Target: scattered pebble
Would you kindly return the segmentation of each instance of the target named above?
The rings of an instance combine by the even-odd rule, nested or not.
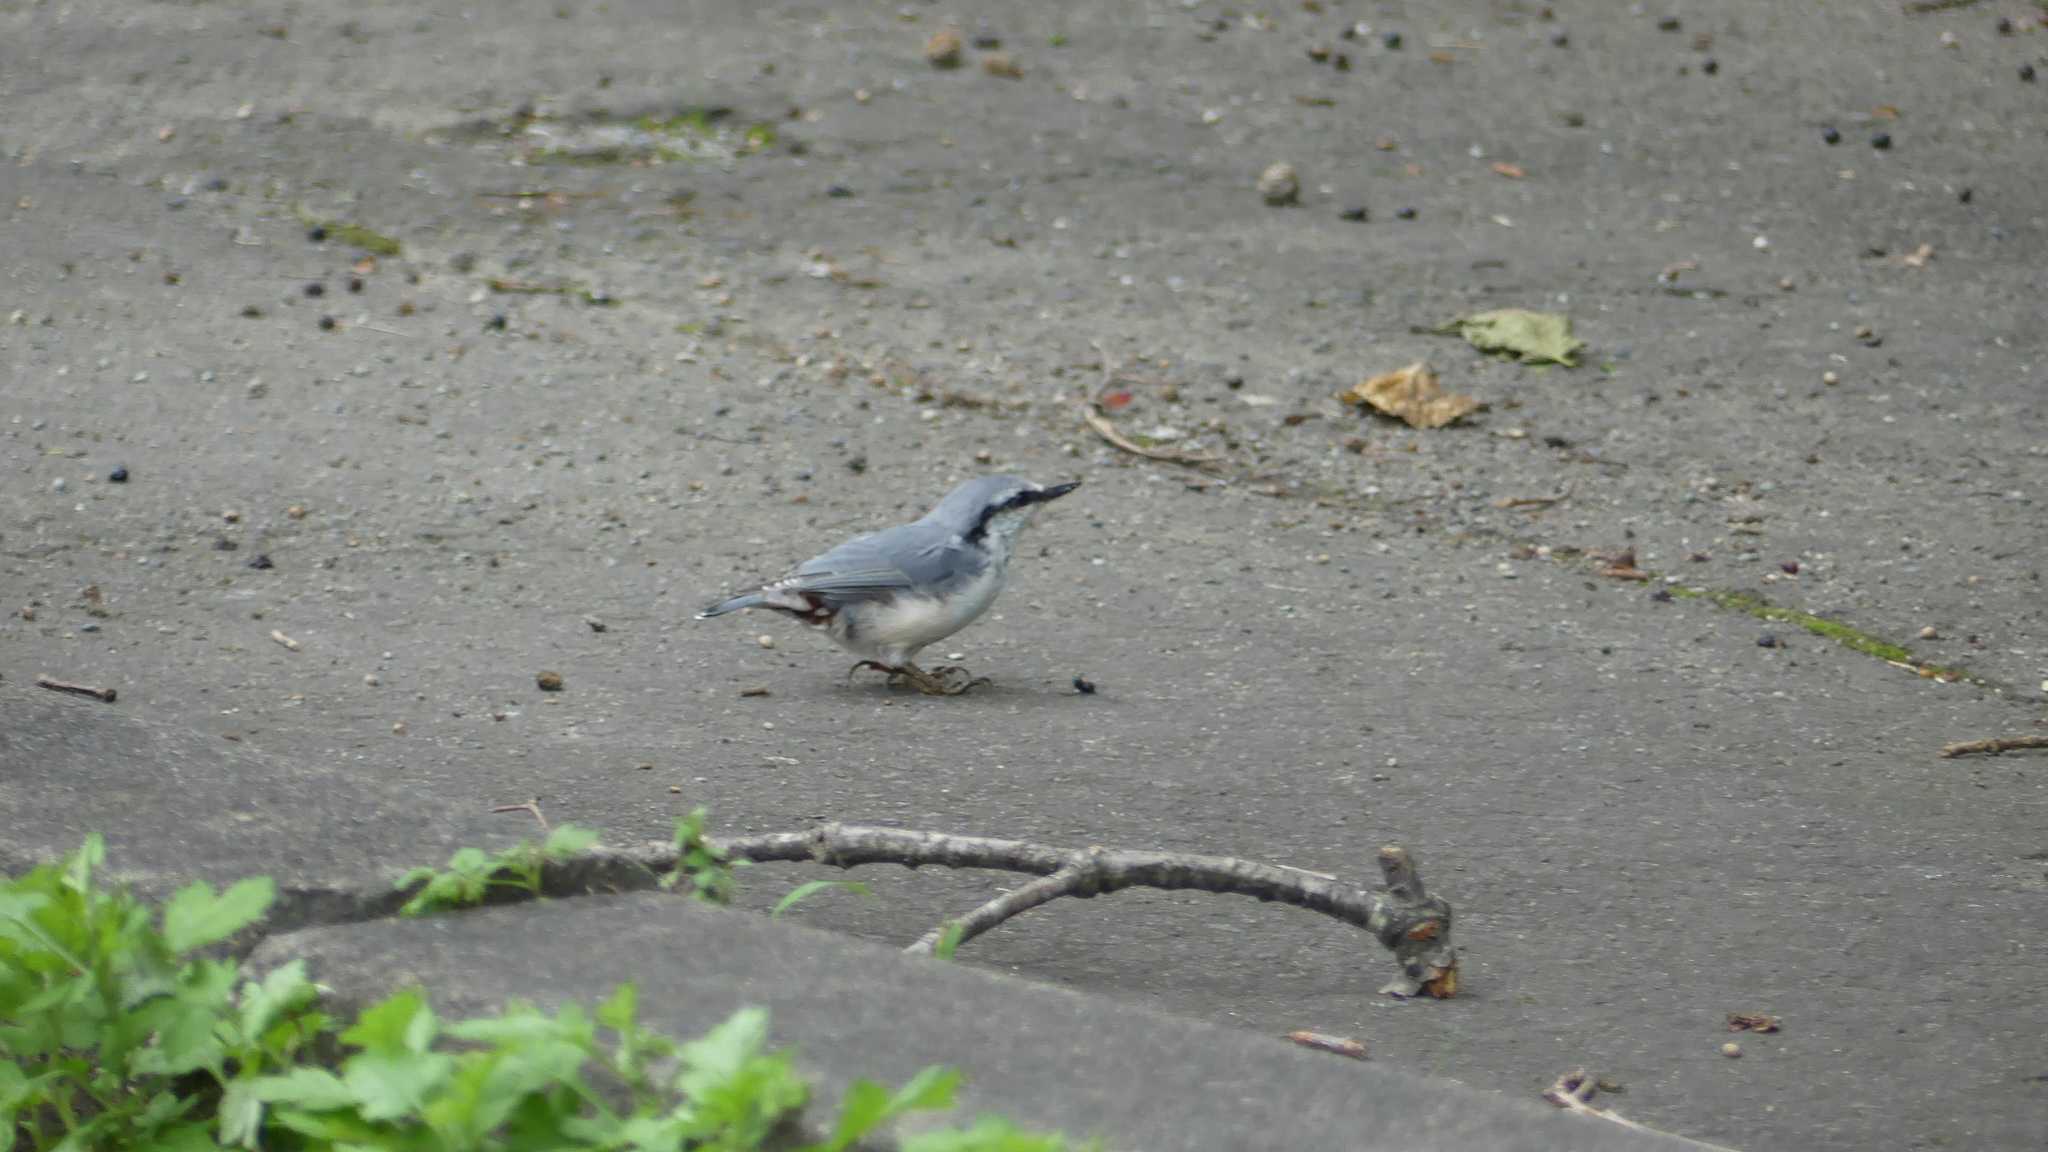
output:
[[[1830,146],[1838,144],[1841,139],[1841,134],[1836,128],[1829,126],[1823,129],[1822,136],[1825,143]]]
[[[507,316],[503,313],[496,313],[486,323],[486,329],[494,331],[506,331],[508,324]]]
[[[775,648],[776,644],[774,637],[768,634],[761,634],[757,636],[757,642],[760,647],[764,649],[771,649]]]
[[[1678,16],[1672,15],[1659,18],[1656,26],[1660,31],[1669,32],[1676,32],[1682,29],[1682,21]]]
[[[302,520],[307,514],[307,509],[301,505],[294,504],[287,508],[286,513],[289,519],[296,520]]]
[[[1757,646],[1765,648],[1776,648],[1780,646],[1780,642],[1778,638],[1775,634],[1766,632],[1760,635],[1756,641]]]
[[[1920,629],[1918,634],[1920,639],[1925,640],[1931,640],[1940,639],[1940,634],[1934,626],[1930,625]]]
[[[271,570],[275,567],[272,559],[266,554],[259,554],[247,562],[246,567],[260,571]]]
[[[1083,695],[1093,695],[1096,691],[1096,685],[1091,681],[1080,675],[1075,675],[1072,680],[1072,684],[1077,693]]]
[[[543,670],[536,675],[536,685],[543,692],[560,692],[564,686],[563,677],[557,672]]]
[[[298,652],[301,648],[300,643],[280,630],[273,630],[270,634],[270,638],[276,643],[290,651]]]
[[[1835,371],[1829,370],[1822,373],[1822,381],[1824,385],[1833,386],[1839,384],[1839,375]]]
[[[608,625],[603,621],[593,617],[586,617],[582,620],[588,628],[594,633],[604,633],[608,631]]]
[[[1570,40],[1568,33],[1561,29],[1554,32],[1550,38],[1550,43],[1554,46],[1560,48],[1568,47]]]
[[[390,730],[396,735],[404,735],[408,733],[409,729],[407,724],[403,721],[393,722]]]
[[[997,52],[984,56],[982,60],[982,67],[987,74],[1005,79],[1021,79],[1024,75],[1022,67],[1006,54]]]
[[[319,318],[318,323],[319,328],[323,331],[332,331],[336,325],[335,319],[331,316],[324,315]]]
[[[1388,51],[1399,51],[1403,46],[1403,38],[1401,33],[1397,31],[1388,31],[1382,35],[1382,44]]]
[[[2032,83],[2036,78],[2036,70],[2034,65],[2030,63],[2021,65],[2018,70],[2019,79],[2023,82]]]
[[[1792,575],[1798,575],[1801,570],[1801,565],[1799,561],[1795,560],[1783,562],[1779,565],[1780,569],[1787,574]]]
[[[850,198],[855,195],[854,190],[846,185],[837,183],[827,186],[826,195],[830,198]]]
[[[325,290],[324,284],[316,282],[306,284],[303,290],[306,296],[312,298],[318,298],[324,296]]]
[[[366,673],[363,677],[363,682],[366,686],[373,687],[380,686],[382,682],[380,677],[374,673]]]
[[[1703,72],[1708,75],[1714,75],[1718,73],[1719,67],[1717,60],[1709,58],[1702,62],[1701,68]]]
[[[1742,1054],[1742,1049],[1740,1045],[1732,1041],[1723,1043],[1720,1047],[1720,1052],[1724,1057],[1733,1058],[1739,1058]]]
[[[1274,206],[1283,206],[1295,204],[1299,198],[1300,185],[1298,176],[1293,166],[1285,163],[1275,163],[1264,169],[1257,182],[1257,190],[1267,205]]]
[[[360,277],[352,276],[347,283],[347,288],[350,293],[355,294],[361,293],[364,289],[364,280]]]
[[[321,243],[326,241],[328,237],[327,229],[323,226],[316,225],[309,229],[307,235],[308,240],[315,243]]]
[[[770,688],[764,684],[742,688],[738,695],[744,698],[765,697],[771,694]]]
[[[52,481],[51,486],[52,491],[60,493],[65,491],[68,486],[68,481],[63,478],[57,478]]]
[[[1396,215],[1399,219],[1406,220],[1412,220],[1417,218],[1418,210],[1413,207],[1403,207],[1396,210]]]
[[[1340,214],[1340,218],[1346,221],[1355,222],[1364,222],[1369,220],[1369,212],[1368,208],[1360,206],[1344,209]]]
[[[1882,132],[1874,135],[1871,139],[1871,146],[1877,150],[1890,150],[1892,143],[1891,134]]]
[[[960,31],[954,27],[941,28],[929,38],[924,49],[925,58],[933,66],[939,68],[955,68],[961,62],[963,43]]]

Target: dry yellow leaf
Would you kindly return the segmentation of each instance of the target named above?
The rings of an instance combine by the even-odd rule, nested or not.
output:
[[[1346,403],[1367,406],[1385,415],[1400,419],[1416,428],[1438,428],[1449,424],[1481,408],[1480,402],[1468,396],[1442,391],[1436,373],[1424,362],[1418,361],[1401,369],[1376,376],[1340,394],[1338,398]]]

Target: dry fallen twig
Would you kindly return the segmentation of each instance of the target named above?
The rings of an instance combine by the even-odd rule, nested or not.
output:
[[[1532,497],[1504,497],[1494,501],[1494,507],[1505,510],[1533,510],[1547,508],[1566,501],[1573,495],[1576,483],[1568,483],[1563,491],[1554,496]]]
[[[1995,738],[1953,743],[1944,746],[1938,754],[1943,758],[1956,758],[1975,754],[1998,755],[2008,751],[2035,749],[2048,749],[2048,736],[2029,735],[2009,738]]]
[[[1196,467],[1202,467],[1216,463],[1220,457],[1210,454],[1189,452],[1185,450],[1144,445],[1132,440],[1119,431],[1110,420],[1093,405],[1082,408],[1082,419],[1102,438],[1119,449],[1145,458]]]
[[[300,642],[279,630],[274,629],[270,634],[270,639],[289,650],[295,652],[301,649]]]
[[[1367,1047],[1364,1042],[1344,1037],[1338,1037],[1306,1030],[1296,1030],[1287,1034],[1286,1038],[1298,1045],[1359,1060],[1368,1060]]]
[[[956,920],[961,944],[1024,912],[1062,896],[1087,898],[1133,887],[1232,893],[1299,906],[1363,928],[1394,954],[1402,974],[1380,990],[1394,995],[1450,998],[1458,988],[1457,953],[1451,942],[1452,910],[1448,902],[1426,894],[1417,866],[1404,848],[1389,844],[1377,853],[1386,889],[1373,892],[1304,871],[1228,857],[1090,847],[1077,850],[1020,841],[833,823],[802,831],[719,838],[710,843],[729,859],[819,863],[842,868],[881,863],[1003,870],[1035,874],[1039,878],[991,900]],[[663,846],[639,860],[658,872],[676,867],[674,848]],[[906,949],[917,954],[933,952],[942,932],[936,928]]]
[[[1596,1107],[1590,1103],[1598,1092],[1597,1082],[1582,1068],[1560,1076],[1542,1095],[1544,1099],[1558,1107],[1577,1114],[1609,1121],[1636,1131],[1664,1135],[1669,1134],[1623,1117],[1611,1109]],[[1694,1141],[1700,1147],[1725,1152],[1732,1152],[1723,1146]]]
[[[495,814],[514,812],[528,812],[535,818],[544,834],[550,831],[550,826],[539,806],[539,799],[535,798],[524,803],[494,806],[491,811]]]
[[[38,676],[36,682],[38,686],[51,690],[65,693],[85,696],[109,703],[115,702],[117,698],[117,690],[110,688],[100,688],[57,680],[47,676]]]

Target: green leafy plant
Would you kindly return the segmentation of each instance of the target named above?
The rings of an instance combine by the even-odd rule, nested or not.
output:
[[[948,920],[942,924],[939,936],[933,948],[933,954],[941,960],[952,960],[964,934],[964,925],[956,920]]]
[[[866,885],[857,881],[835,880],[812,880],[799,885],[784,896],[772,907],[770,914],[771,918],[778,918],[792,908],[813,896],[826,891],[843,890],[860,897],[872,897],[872,890]]]
[[[451,856],[445,869],[420,866],[401,875],[393,885],[400,890],[417,889],[399,911],[402,916],[413,917],[481,903],[493,888],[513,888],[539,897],[546,865],[564,863],[588,851],[599,839],[597,832],[574,825],[564,825],[553,829],[541,844],[524,841],[495,855],[470,846],[458,850]]]
[[[677,866],[660,880],[662,889],[672,889],[683,880],[689,880],[691,894],[698,899],[720,905],[729,904],[736,889],[735,869],[750,864],[747,860],[729,861],[727,853],[709,840],[703,831],[708,817],[707,808],[699,806],[677,824],[674,840]]]
[[[94,836],[73,856],[0,885],[0,1150],[23,1146],[42,1152],[243,1148],[319,1152],[499,1152],[525,1149],[750,1152],[783,1135],[812,1094],[787,1053],[770,1049],[767,1011],[746,1007],[695,1041],[677,1043],[641,1024],[635,986],[624,984],[590,1013],[572,1002],[551,1015],[521,1002],[491,1016],[443,1022],[421,989],[405,989],[363,1009],[344,1029],[322,1012],[302,961],[293,961],[256,980],[242,979],[231,962],[202,954],[260,921],[276,895],[270,879],[245,880],[218,892],[202,882],[178,891],[159,911],[100,879],[105,846]],[[952,1108],[960,1076],[934,1066],[896,1090],[864,1080],[851,1085],[826,1136],[803,1152],[844,1152],[905,1115]],[[969,1128],[928,1130],[902,1142],[908,1152],[1062,1152],[1066,1141],[983,1116]],[[549,839],[554,849],[581,851],[595,840],[587,833]]]
[[[203,882],[182,889],[157,913],[124,889],[108,889],[99,881],[105,846],[96,835],[66,860],[8,880],[0,896],[0,1130],[0,1148],[22,1145],[35,1149],[212,1149],[213,1116],[203,1103],[228,1087],[294,1063],[326,1025],[313,1006],[317,993],[299,964],[286,965],[260,981],[241,981],[232,962],[197,954],[257,922],[275,897],[270,879],[246,879],[219,893]]]

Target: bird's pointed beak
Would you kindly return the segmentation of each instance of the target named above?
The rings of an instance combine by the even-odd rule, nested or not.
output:
[[[1081,486],[1080,480],[1067,483],[1045,487],[1036,494],[1036,502],[1049,502],[1067,494]]]

